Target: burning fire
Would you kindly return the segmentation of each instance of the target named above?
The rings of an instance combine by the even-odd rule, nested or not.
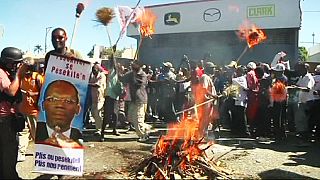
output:
[[[138,16],[136,21],[140,26],[140,28],[139,29],[142,36],[143,37],[147,37],[151,38],[151,35],[154,34],[155,30],[155,29],[154,25],[157,18],[153,12],[150,10],[146,9],[141,13],[137,14]]]
[[[258,44],[267,39],[265,32],[260,29],[254,24],[249,25],[249,23],[247,22],[243,24],[245,25],[241,25],[238,34],[239,38],[243,40],[246,40],[249,48],[251,48]]]
[[[195,179],[199,178],[210,179],[215,179],[218,177],[222,177],[222,179],[231,179],[227,177],[228,172],[219,167],[213,158],[209,159],[206,150],[210,148],[214,143],[212,142],[204,142],[204,135],[200,128],[206,123],[199,120],[203,115],[212,113],[210,112],[204,112],[209,109],[204,108],[200,111],[197,107],[193,106],[196,116],[197,117],[183,116],[181,122],[168,125],[168,131],[166,135],[160,136],[155,146],[152,157],[146,159],[140,164],[135,172],[137,173],[136,179]],[[199,87],[195,98],[196,104],[203,103],[204,95]]]
[[[282,82],[277,82],[272,86],[271,91],[271,96],[272,100],[276,102],[280,102],[286,100],[287,96],[287,92],[286,87]]]

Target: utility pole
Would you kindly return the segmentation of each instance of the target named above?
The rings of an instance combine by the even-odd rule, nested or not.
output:
[[[47,51],[47,37],[49,30],[53,27],[46,27],[45,40],[45,44],[44,49],[45,47],[45,54]]]
[[[312,43],[314,47],[314,39],[315,35],[313,31],[312,37],[313,35],[313,40]]]

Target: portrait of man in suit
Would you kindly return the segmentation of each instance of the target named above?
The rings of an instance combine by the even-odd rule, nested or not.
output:
[[[36,139],[36,143],[42,143],[62,146],[65,147],[73,147],[82,146],[82,134],[79,129],[72,127],[71,126],[74,119],[80,112],[81,109],[79,93],[76,87],[70,82],[63,80],[55,80],[48,84],[45,90],[44,95],[43,101],[41,103],[41,107],[45,114],[46,122],[37,122]]]

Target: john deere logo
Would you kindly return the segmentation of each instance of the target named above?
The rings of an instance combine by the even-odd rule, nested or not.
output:
[[[173,12],[165,14],[164,19],[164,24],[167,25],[176,25],[180,23],[180,13],[176,12]]]

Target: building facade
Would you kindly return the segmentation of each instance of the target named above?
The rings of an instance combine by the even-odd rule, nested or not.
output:
[[[240,55],[246,47],[247,43],[239,38],[238,33],[241,27],[251,28],[253,24],[264,31],[267,36],[265,41],[247,50],[238,62],[241,64],[245,64],[250,61],[271,62],[275,54],[281,51],[287,52],[287,58],[291,61],[296,61],[298,58],[298,47],[299,31],[301,23],[301,19],[300,0],[206,0],[200,1],[190,1],[179,3],[164,4],[145,7],[152,10],[157,18],[155,25],[155,34],[152,35],[152,39],[144,36],[139,51],[139,59],[144,63],[158,66],[163,62],[170,60],[174,65],[179,65],[184,55],[188,56],[190,60],[197,61],[204,59],[220,65],[228,64],[232,60],[238,59]],[[134,25],[129,25],[127,35],[136,39],[138,44],[140,41],[140,37],[138,29]]]

